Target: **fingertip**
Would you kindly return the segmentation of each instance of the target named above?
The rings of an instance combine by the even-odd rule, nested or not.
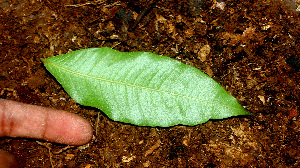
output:
[[[63,144],[72,145],[81,145],[87,143],[91,140],[93,131],[91,126],[89,122],[83,118],[75,114],[68,112],[60,110],[56,110],[48,109],[48,114],[47,127],[43,137],[43,139],[54,142]]]
[[[65,136],[61,136],[62,140],[63,141],[58,143],[61,143],[71,145],[82,145],[88,143],[91,139],[93,134],[93,130],[89,122],[86,120],[76,115],[76,116],[69,120],[70,124],[68,127],[69,130]]]
[[[88,143],[92,138],[93,134],[93,130],[89,122],[85,120],[82,121],[82,126],[80,127],[81,129],[81,135],[74,143],[74,145],[82,145]],[[78,126],[80,125],[79,123]]]

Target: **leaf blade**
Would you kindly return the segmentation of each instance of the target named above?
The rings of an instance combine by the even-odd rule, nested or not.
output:
[[[186,65],[168,57],[162,56],[147,52],[120,52],[104,47],[100,48],[85,49],[62,55],[48,58],[43,61],[46,67],[55,77],[73,99],[80,104],[99,108],[110,118],[114,120],[144,126],[159,126],[166,127],[180,124],[187,125],[195,125],[203,123],[211,119],[220,119],[240,115],[250,115],[225,89],[208,76],[192,66]]]

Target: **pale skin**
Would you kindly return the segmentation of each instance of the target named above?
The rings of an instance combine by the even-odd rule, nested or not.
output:
[[[92,128],[90,124],[84,119],[72,113],[66,111],[47,108],[39,106],[25,104],[9,100],[0,99],[0,137],[19,137],[39,139],[47,141],[52,142],[70,145],[82,145],[88,143],[92,137]],[[0,149],[0,167],[17,167],[17,163],[12,155]]]

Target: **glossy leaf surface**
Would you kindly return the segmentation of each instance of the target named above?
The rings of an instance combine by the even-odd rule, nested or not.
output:
[[[95,107],[100,109],[110,118],[116,121],[133,124],[141,126],[155,126],[166,127],[176,125],[189,125],[191,126],[207,122],[210,119],[221,119],[239,115],[251,115],[226,90],[211,78],[202,72],[195,68],[168,57],[158,55],[148,52],[121,52],[108,48],[104,47],[102,48],[93,48],[80,50],[57,56],[43,59],[44,65],[64,88],[67,93],[77,102],[82,105]]]

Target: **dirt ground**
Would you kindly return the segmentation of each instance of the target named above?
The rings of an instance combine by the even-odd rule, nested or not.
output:
[[[299,1],[259,0],[255,1],[241,0],[203,0],[125,1],[93,1],[67,0],[63,1],[9,0],[1,0],[0,5],[0,98],[2,98],[69,111],[78,114],[90,122],[94,130],[94,137],[88,144],[81,146],[69,146],[31,139],[0,137],[0,147],[15,155],[21,167],[178,167],[300,167],[300,120],[299,116],[300,104],[300,55],[299,37],[300,33]],[[214,120],[194,127],[180,126],[165,128],[141,127],[112,121],[97,109],[80,105],[70,98],[53,76],[47,72],[40,59],[80,49],[105,46],[121,51],[147,51],[171,57],[197,68],[206,73],[218,82],[248,110],[256,116],[237,117],[221,120]]]

